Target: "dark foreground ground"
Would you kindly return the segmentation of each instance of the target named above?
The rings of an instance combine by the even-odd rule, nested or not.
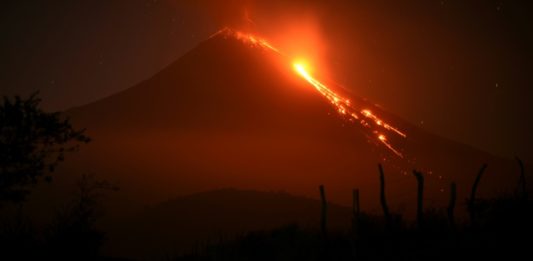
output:
[[[175,260],[450,260],[467,258],[478,260],[499,258],[509,260],[526,259],[531,255],[533,206],[531,201],[510,197],[504,197],[494,200],[477,202],[474,208],[474,220],[455,226],[451,225],[445,214],[438,211],[425,212],[424,221],[420,225],[403,222],[400,217],[394,217],[388,228],[384,218],[361,214],[353,231],[338,231],[324,234],[320,231],[313,231],[302,229],[297,226],[289,226],[275,230],[251,233],[235,240],[202,245],[193,253],[177,257]]]
[[[329,231],[327,225],[324,229],[302,228],[296,225],[288,225],[274,230],[254,232],[231,238],[224,238],[198,244],[194,250],[186,253],[165,255],[167,260],[392,260],[444,260],[469,258],[478,260],[500,258],[508,260],[525,259],[531,255],[533,206],[533,201],[527,199],[525,194],[502,197],[490,200],[478,200],[469,207],[470,211],[469,216],[455,225],[446,210],[427,210],[419,221],[411,222],[405,221],[398,215],[390,214],[388,221],[384,216],[373,216],[362,213],[354,216],[352,229]],[[3,225],[0,237],[1,260],[26,260],[31,259],[64,260],[120,260],[122,259],[102,256],[99,249],[104,238],[105,233],[88,226],[89,222],[83,219],[79,208],[72,208],[71,214],[62,214],[63,219],[43,231],[37,231],[22,219],[17,220],[8,226]]]

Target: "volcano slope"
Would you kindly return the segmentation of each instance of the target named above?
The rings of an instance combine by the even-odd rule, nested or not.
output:
[[[119,180],[122,190],[117,196],[141,204],[155,203],[166,199],[204,191],[229,187],[257,190],[283,190],[296,195],[318,197],[318,185],[325,184],[328,199],[341,204],[350,204],[352,188],[360,188],[362,207],[365,211],[379,211],[379,182],[377,165],[380,161],[384,164],[387,196],[391,210],[407,211],[416,205],[416,181],[410,172],[415,168],[426,172],[426,205],[441,206],[448,201],[450,182],[457,181],[460,200],[466,198],[478,170],[483,163],[490,164],[479,188],[481,196],[496,191],[512,188],[518,178],[517,167],[509,161],[428,133],[360,98],[351,97],[353,101],[363,104],[388,122],[405,132],[408,137],[399,141],[408,158],[402,159],[391,153],[357,125],[341,119],[333,106],[318,92],[294,72],[291,62],[285,57],[256,43],[234,37],[229,29],[210,38],[157,74],[134,87],[96,102],[66,111],[76,126],[86,127],[93,141],[65,166],[67,170],[82,169],[112,180]]]

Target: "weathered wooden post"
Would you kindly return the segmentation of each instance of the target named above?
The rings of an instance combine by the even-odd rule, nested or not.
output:
[[[472,187],[470,198],[468,202],[468,207],[470,216],[471,224],[475,224],[476,222],[476,209],[475,211],[476,197],[477,189],[481,178],[487,167],[487,164],[483,164],[480,170],[479,171],[474,183]]]
[[[357,189],[353,189],[352,194],[352,201],[353,199],[352,207],[352,215],[353,213],[352,222],[352,226],[353,244],[352,246],[353,258],[356,259],[358,258],[358,246],[359,234],[358,236],[359,230],[360,211],[359,190]]]
[[[325,193],[325,189],[323,185],[320,185],[319,187],[321,199],[321,232],[324,239],[326,239],[327,233],[327,202]]]
[[[413,174],[417,180],[417,225],[419,229],[421,229],[423,225],[423,200],[424,182],[424,178],[422,173],[415,170],[414,169]]]
[[[452,230],[455,230],[455,220],[454,213],[456,202],[457,193],[456,188],[456,183],[454,182],[452,182],[450,186],[450,199],[447,211],[449,223]]]
[[[381,164],[378,164],[378,166],[380,174],[380,200],[383,211],[387,229],[391,229],[391,219],[388,206],[386,201],[385,192],[385,180],[383,168]]]
[[[353,189],[352,194],[353,199],[352,210],[353,214],[352,225],[352,229],[354,233],[354,236],[357,231],[359,223],[360,211],[359,192],[359,190],[357,189]]]
[[[516,157],[516,159],[519,165],[520,169],[520,179],[521,193],[522,199],[527,200],[528,196],[526,185],[526,181],[524,164],[520,158]]]

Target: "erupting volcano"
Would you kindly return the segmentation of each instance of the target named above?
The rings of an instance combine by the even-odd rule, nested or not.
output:
[[[424,172],[424,198],[431,206],[445,206],[449,201],[448,189],[451,182],[456,182],[459,197],[464,198],[475,178],[476,172],[483,163],[489,164],[479,195],[485,195],[504,188],[515,180],[503,175],[514,163],[429,133],[346,89],[317,68],[313,57],[285,53],[282,47],[255,35],[223,28],[163,70],[137,85],[96,102],[66,111],[76,126],[87,126],[87,134],[94,140],[64,166],[63,170],[93,173],[119,183],[123,189],[108,201],[114,215],[133,212],[169,199],[198,194],[184,201],[174,201],[178,209],[185,208],[195,215],[188,217],[165,205],[139,219],[156,221],[133,221],[129,225],[122,222],[111,232],[117,239],[113,248],[118,256],[157,253],[163,239],[154,242],[154,246],[147,246],[145,239],[164,234],[172,227],[177,231],[167,242],[182,242],[184,246],[192,242],[217,235],[217,227],[230,233],[260,229],[290,222],[309,221],[305,213],[314,212],[317,205],[306,203],[290,217],[265,215],[263,211],[291,212],[294,208],[284,202],[292,198],[285,196],[269,200],[271,191],[283,191],[298,197],[317,198],[317,185],[326,186],[328,200],[339,205],[351,205],[353,188],[359,188],[362,209],[371,213],[379,209],[377,164],[382,163],[386,174],[387,199],[393,211],[400,211],[407,216],[412,215],[416,196],[416,183],[410,173],[414,169]],[[198,216],[211,216],[212,210],[203,208],[212,204],[234,204],[242,195],[255,195],[264,205],[246,201],[225,215],[232,225],[220,221],[216,226],[209,228],[210,221],[199,221]],[[182,227],[174,227],[177,219],[187,220]],[[229,190],[224,188],[262,192],[258,194]],[[150,223],[146,230],[130,228]],[[291,202],[309,202],[304,199]],[[337,215],[340,221],[345,214]]]
[[[375,140],[381,143],[393,153],[403,159],[402,149],[393,146],[389,140],[388,135],[383,132],[388,132],[405,139],[407,136],[404,132],[386,122],[371,112],[372,111],[357,104],[353,104],[350,99],[342,96],[311,75],[308,71],[306,62],[301,60],[296,60],[292,62],[294,70],[332,104],[337,111],[344,119],[353,123],[358,123],[363,127],[367,129],[367,135],[375,137]],[[253,46],[258,46],[274,52],[284,57],[289,61],[289,56],[283,53],[277,48],[276,48],[266,40],[251,34],[245,33],[226,28],[211,36],[223,35],[226,37],[233,37]]]
[[[490,163],[486,184],[501,184],[502,176],[496,175],[500,169],[509,167],[509,162],[461,144],[447,140],[427,132],[374,104],[353,94],[334,82],[314,73],[306,59],[284,53],[283,49],[258,36],[229,29],[224,29],[215,34],[164,70],[136,86],[102,100],[68,111],[72,119],[78,126],[92,126],[87,132],[95,141],[80,153],[83,159],[73,163],[91,166],[91,172],[104,174],[126,184],[129,190],[119,194],[130,202],[132,198],[141,198],[143,202],[156,202],[166,198],[226,187],[260,190],[284,190],[292,194],[316,197],[316,184],[324,184],[328,189],[328,198],[335,202],[349,204],[352,187],[360,188],[364,205],[371,209],[379,202],[375,193],[377,162],[384,162],[388,180],[387,191],[392,204],[402,205],[413,200],[415,183],[409,174],[414,168],[426,173],[426,191],[434,204],[446,204],[448,198],[445,192],[451,181],[457,181],[459,193],[466,191],[474,178],[474,174],[482,163]],[[486,185],[480,193],[489,192],[491,185]]]
[[[1,21],[3,61],[0,109],[0,260],[159,260],[403,260],[452,259],[459,256],[485,258],[527,256],[533,209],[530,172],[533,156],[529,104],[532,98],[533,70],[531,16],[533,5],[514,1],[403,1],[214,0],[36,1],[5,2]]]

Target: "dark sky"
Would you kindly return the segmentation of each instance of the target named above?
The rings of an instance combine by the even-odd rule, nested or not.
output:
[[[223,26],[228,25],[253,30],[275,42],[281,38],[289,42],[298,42],[285,29],[308,20],[313,22],[325,48],[321,50],[331,78],[410,121],[434,133],[501,155],[509,156],[520,155],[529,160],[533,159],[530,148],[533,143],[529,135],[533,132],[531,108],[533,75],[533,5],[527,1],[474,0],[470,1],[424,0],[387,1],[381,0],[357,0],[323,1],[316,0],[274,1],[233,0],[227,1],[136,0],[82,1],[26,1],[5,2],[0,12],[0,56],[2,60],[0,74],[0,95],[28,94],[39,89],[46,108],[57,110],[84,104],[128,88],[158,72]],[[247,15],[254,23],[245,22]]]

